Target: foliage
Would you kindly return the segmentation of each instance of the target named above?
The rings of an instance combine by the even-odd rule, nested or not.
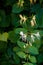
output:
[[[0,0],[0,65],[41,65],[43,62],[43,0]]]

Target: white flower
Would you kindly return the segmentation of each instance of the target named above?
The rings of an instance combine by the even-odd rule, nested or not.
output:
[[[27,36],[24,34],[23,33],[22,40],[25,41],[26,41]]]
[[[31,36],[31,40],[34,42],[35,37],[32,35]]]
[[[23,36],[23,31],[22,32],[21,30],[20,35]]]
[[[33,34],[38,38],[36,39],[40,39],[40,35],[38,31],[36,34]]]
[[[23,35],[26,40],[27,35],[25,34]]]
[[[20,34],[23,41],[26,41],[27,35],[22,32],[24,31],[21,31]]]

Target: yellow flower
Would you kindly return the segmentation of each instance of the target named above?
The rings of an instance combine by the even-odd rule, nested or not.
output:
[[[36,16],[34,15],[31,21],[31,25],[32,27],[36,25]]]
[[[19,18],[20,16],[20,24],[24,24],[26,21],[27,19],[24,15],[23,17],[20,13]]]

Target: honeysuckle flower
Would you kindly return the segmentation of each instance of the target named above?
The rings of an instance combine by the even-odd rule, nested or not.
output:
[[[31,39],[34,43],[35,36],[34,38],[34,35],[31,35]]]
[[[35,14],[32,19],[35,20],[36,18]]]
[[[23,22],[23,17],[20,13],[19,18],[20,16],[20,24],[24,23]]]
[[[32,19],[31,21],[31,25],[33,28],[34,24],[34,21]]]
[[[27,37],[25,34],[22,36],[21,36],[23,41],[26,41]]]
[[[21,30],[20,35],[23,36],[23,32]]]
[[[20,34],[23,41],[26,41],[27,37],[27,35],[22,32],[24,31],[21,31]]]
[[[36,39],[40,39],[40,35],[38,31],[36,34],[33,34],[38,38]]]
[[[28,19],[24,16],[24,18],[23,16],[24,22]]]
[[[24,0],[20,1],[22,0],[19,0],[18,5],[23,6],[24,2]]]
[[[36,25],[36,16],[34,15],[31,21],[31,25],[32,27]]]
[[[24,15],[23,17],[20,13],[19,17],[22,18],[20,20],[20,24],[24,24],[26,21],[27,19]]]
[[[24,2],[23,0],[21,3],[21,6],[23,6]]]

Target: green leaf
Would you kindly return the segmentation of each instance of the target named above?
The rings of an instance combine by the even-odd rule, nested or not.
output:
[[[33,65],[33,64],[28,62],[24,64],[22,65]]]
[[[21,49],[20,50],[26,53],[30,53],[29,52],[28,44],[23,42],[18,41],[17,44]]]
[[[43,30],[40,30],[39,32],[41,37],[43,37]]]
[[[35,55],[39,54],[37,47],[31,46],[27,45],[29,46],[26,46],[26,43],[18,41],[17,43],[20,48],[22,48],[22,52],[23,51],[27,53],[29,53]]]
[[[38,47],[30,46],[29,46],[28,50],[29,48],[29,53],[33,55],[38,55],[39,53],[38,49],[36,48]]]
[[[39,28],[43,28],[43,8],[39,9],[41,10],[36,14],[36,22]]]
[[[26,43],[18,41],[17,43],[20,48],[25,48],[23,47],[27,44]]]
[[[15,31],[16,34],[20,34],[21,30],[23,33],[27,33],[27,29],[23,28],[16,28]]]
[[[28,57],[30,62],[34,63],[38,62],[37,61],[35,56],[31,56],[29,55]]]
[[[26,54],[24,52],[20,51],[21,52],[17,52],[17,55],[21,58],[27,59],[26,58]]]
[[[9,32],[9,39],[12,43],[16,43],[19,38],[19,35],[18,35],[14,33],[16,32],[13,31]]]
[[[2,34],[0,34],[0,41],[7,41],[8,37],[8,33],[6,32]]]
[[[22,24],[22,27],[28,29],[26,30],[31,30],[31,26],[30,21],[32,20],[27,18],[29,17],[25,17],[28,19],[23,23],[25,24]]]
[[[18,3],[15,3],[12,8],[12,12],[15,13],[21,13],[19,12],[23,11],[24,7],[23,9],[23,5],[22,7],[21,5],[18,1]]]
[[[37,47],[31,46],[27,45],[29,46],[26,46],[26,43],[18,41],[17,43],[20,48],[22,48],[22,52],[23,51],[27,53],[31,53],[29,54],[35,55],[39,54]],[[24,46],[25,46],[25,47],[24,48]]]
[[[15,64],[19,64],[20,62],[20,58],[14,53],[13,57]]]
[[[22,50],[18,47],[14,47],[13,50],[14,52],[18,52]]]

